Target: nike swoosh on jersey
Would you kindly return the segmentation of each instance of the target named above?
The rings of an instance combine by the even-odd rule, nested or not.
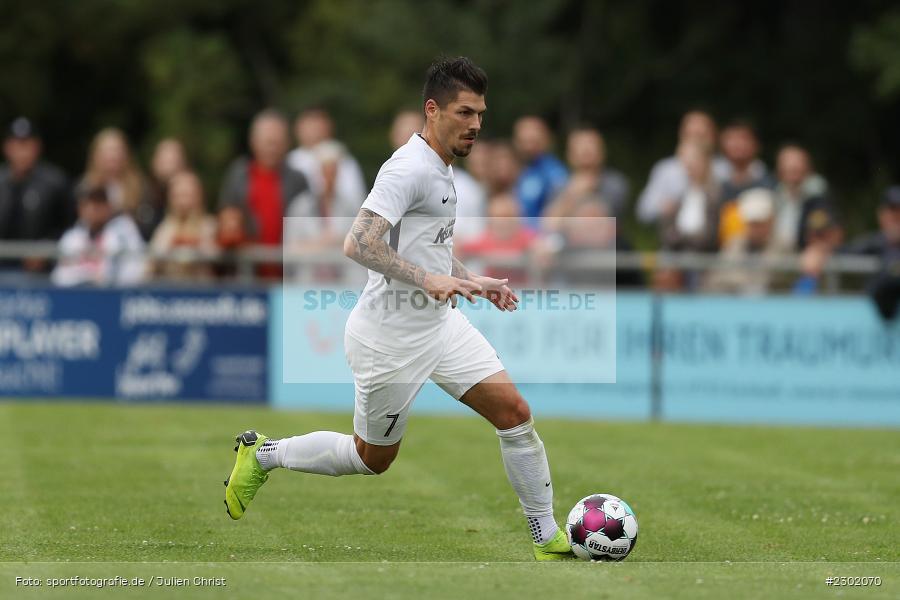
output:
[[[449,196],[445,196],[447,197],[442,198],[442,204],[446,204],[448,201],[449,200]]]

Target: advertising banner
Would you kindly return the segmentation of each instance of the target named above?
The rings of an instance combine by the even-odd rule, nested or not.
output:
[[[774,297],[753,299],[678,296],[666,298],[662,306],[662,417],[667,420],[848,425],[900,426],[900,323],[884,323],[867,298],[808,298]]]
[[[81,289],[0,290],[0,395],[11,397],[70,397],[157,400],[186,400],[266,402],[268,394],[268,294],[256,291],[208,291]]]
[[[650,419],[654,377],[658,377],[659,416],[662,420],[849,426],[900,426],[900,323],[884,323],[866,298],[807,298],[773,297],[755,299],[700,296],[663,296],[656,311],[650,294],[617,294],[612,309],[605,305],[586,322],[584,313],[526,311],[494,315],[485,310],[463,310],[494,346],[536,414],[568,418],[623,419]],[[273,291],[271,399],[276,406],[308,409],[353,410],[353,384],[300,383],[299,373],[318,373],[324,382],[351,377],[343,349],[343,325],[352,303],[346,302],[343,321],[337,311],[285,313],[280,291]],[[614,383],[595,383],[596,371],[583,342],[596,324],[596,331],[615,332],[614,345],[601,335],[594,337],[614,351]],[[432,384],[425,385],[413,410],[425,412],[469,412]],[[542,373],[541,360],[552,366],[569,360],[562,372],[569,379],[548,383],[535,382],[534,373]],[[652,333],[658,327],[660,350],[657,372],[653,371]],[[556,333],[542,328],[549,318],[560,327]],[[300,302],[305,290],[291,289],[286,292]],[[604,314],[615,323],[603,326]],[[287,314],[287,326],[278,319]]]

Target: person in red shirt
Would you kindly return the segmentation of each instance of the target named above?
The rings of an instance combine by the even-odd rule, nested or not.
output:
[[[228,213],[237,207],[243,214],[245,231],[242,237],[253,243],[271,246],[281,245],[283,229],[282,220],[288,207],[295,201],[313,201],[306,178],[300,173],[290,168],[285,161],[289,145],[289,123],[281,113],[272,109],[266,109],[256,115],[251,124],[249,134],[250,157],[240,157],[231,164],[224,180],[219,199],[219,211]],[[270,267],[263,270],[268,275],[275,275]]]

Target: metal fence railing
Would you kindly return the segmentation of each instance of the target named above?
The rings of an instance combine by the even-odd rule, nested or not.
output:
[[[545,282],[554,269],[575,269],[609,275],[626,270],[640,271],[650,276],[658,270],[681,270],[701,272],[726,269],[744,269],[800,276],[804,272],[799,254],[773,256],[763,255],[740,259],[729,258],[713,253],[592,250],[559,257],[552,265],[542,264],[527,252],[516,256],[502,256],[480,255],[474,258],[480,265],[500,269],[513,269],[526,273],[529,282]],[[292,251],[290,247],[270,246],[245,246],[238,250],[221,252],[204,252],[183,247],[163,254],[149,250],[138,253],[118,253],[116,257],[138,254],[151,261],[164,261],[179,264],[205,264],[229,267],[232,271],[231,278],[243,283],[251,283],[261,278],[260,265],[281,265],[287,270],[293,267],[348,267],[348,260],[339,248]],[[835,254],[825,264],[822,271],[823,289],[829,293],[856,290],[858,286],[845,287],[844,277],[854,277],[858,281],[879,271],[881,264],[877,257]],[[62,257],[55,242],[0,241],[0,261],[8,265],[13,261],[27,259],[41,259],[52,263]]]

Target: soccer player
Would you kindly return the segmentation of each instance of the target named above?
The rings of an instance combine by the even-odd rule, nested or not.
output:
[[[252,430],[238,435],[236,463],[226,485],[225,502],[229,516],[238,520],[274,468],[336,476],[354,474],[374,475],[385,472],[397,456],[412,402],[428,378],[488,420],[496,429],[506,473],[521,503],[534,543],[533,552],[536,560],[559,560],[571,556],[571,548],[553,516],[551,477],[543,443],[536,432],[528,405],[512,382],[491,345],[455,306],[459,296],[473,303],[476,295],[486,297],[499,311],[515,311],[518,299],[503,280],[473,274],[452,255],[452,236],[457,201],[451,162],[469,154],[480,130],[485,109],[486,73],[465,57],[439,60],[429,68],[423,93],[426,122],[421,133],[415,133],[382,167],[344,242],[344,254],[368,268],[369,280],[345,327],[345,352],[355,380],[354,435],[322,431],[272,441]]]

